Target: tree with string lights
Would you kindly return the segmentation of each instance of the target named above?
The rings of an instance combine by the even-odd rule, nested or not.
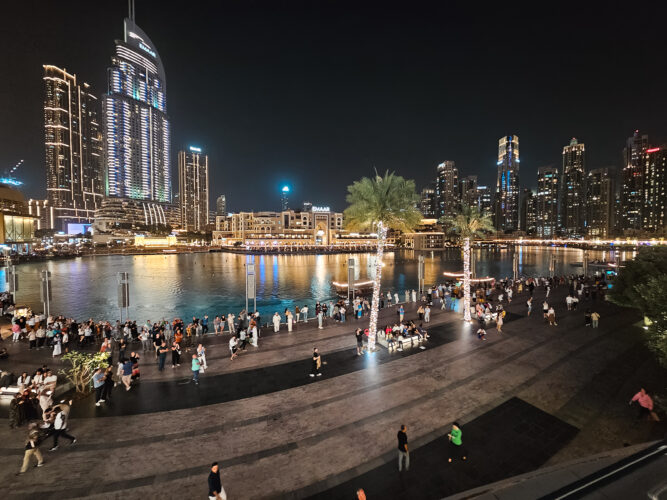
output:
[[[459,212],[452,216],[444,216],[440,221],[447,228],[448,232],[456,236],[462,248],[463,258],[464,321],[470,322],[471,318],[470,307],[471,303],[470,296],[470,283],[471,275],[470,256],[471,242],[494,230],[491,218],[488,214],[481,213],[477,207],[464,204]]]
[[[347,198],[348,207],[344,210],[345,228],[352,231],[370,230],[377,233],[377,242],[376,266],[371,307],[368,342],[369,351],[375,350],[375,346],[384,248],[386,244],[387,230],[391,229],[406,232],[413,230],[421,221],[423,215],[416,207],[419,200],[413,180],[408,180],[387,171],[383,177],[376,172],[374,177],[365,177],[349,186]]]

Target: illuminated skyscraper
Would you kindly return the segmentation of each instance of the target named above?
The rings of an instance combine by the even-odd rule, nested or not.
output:
[[[573,138],[568,146],[563,147],[562,158],[561,200],[560,223],[563,233],[567,236],[583,236],[586,232],[584,227],[586,211],[585,202],[586,185],[585,166],[585,146]]]
[[[216,215],[222,216],[227,215],[226,195],[221,195],[217,198],[216,203]]]
[[[286,186],[286,185],[282,187],[281,192],[281,207],[282,211],[285,211],[289,209],[289,194],[290,190],[288,186]]]
[[[536,198],[532,190],[527,188],[524,188],[521,194],[520,230],[525,232],[528,235],[532,235],[536,234],[537,230]]]
[[[438,218],[445,216],[452,216],[457,213],[460,202],[458,190],[458,170],[455,165],[455,161],[445,161],[437,166],[436,194],[436,214]]]
[[[104,132],[106,176],[106,195],[113,197],[120,197],[157,202],[171,202],[170,167],[170,125],[166,112],[166,83],[163,65],[155,46],[146,34],[130,19],[124,19],[124,40],[115,40],[116,52],[108,69],[108,93],[102,97]]]
[[[643,173],[646,156],[646,151],[648,148],[648,135],[639,135],[639,131],[635,130],[633,137],[627,139],[626,146],[623,151],[624,162],[621,174],[621,198],[622,212],[621,229],[642,229],[642,209],[644,204],[643,187]]]
[[[436,199],[435,194],[436,190],[432,182],[430,185],[422,189],[421,193],[420,206],[420,210],[424,218],[436,218]]]
[[[462,177],[459,181],[459,197],[461,205],[474,205],[476,197],[476,193],[478,180],[478,176],[474,175],[468,175],[470,176]]]
[[[559,186],[559,172],[557,167],[543,167],[538,169],[538,188],[536,200],[536,228],[538,237],[551,238],[556,236],[558,228]]]
[[[67,223],[82,223],[91,222],[103,196],[102,141],[97,118],[97,100],[87,83],[77,83],[77,76],[50,64],[44,66],[45,99],[44,104],[45,152],[48,206],[52,210],[54,227],[59,230],[67,230]]]
[[[607,168],[592,169],[588,174],[586,205],[586,219],[587,235],[590,237],[601,238],[605,238],[609,237],[612,229],[613,211],[614,205],[614,193],[611,169]]]
[[[179,197],[181,216],[181,227],[188,231],[204,231],[209,221],[209,175],[208,156],[202,153],[201,148],[191,146],[186,150],[179,151],[178,156],[179,186]]]
[[[660,230],[664,230],[667,223],[667,148],[663,146],[650,148],[646,150],[643,172],[643,188],[642,229],[649,232],[655,232]]]
[[[519,138],[515,135],[512,135],[499,138],[497,169],[497,174],[495,224],[498,231],[512,232],[519,229],[519,168],[520,164],[519,153]]]

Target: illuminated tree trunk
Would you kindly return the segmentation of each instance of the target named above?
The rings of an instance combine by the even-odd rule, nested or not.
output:
[[[464,321],[471,322],[471,318],[470,307],[471,303],[470,290],[471,279],[470,266],[470,258],[471,254],[470,245],[470,238],[464,238],[463,243],[463,277],[464,299],[463,303],[464,311]]]
[[[370,318],[368,341],[368,350],[371,351],[375,350],[378,315],[380,296],[380,292],[382,269],[384,246],[386,242],[386,237],[387,231],[382,222],[379,221],[377,231],[378,235],[378,239],[376,259],[376,268],[371,307]]]

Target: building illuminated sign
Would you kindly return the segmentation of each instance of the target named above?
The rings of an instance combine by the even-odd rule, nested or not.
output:
[[[15,179],[7,178],[0,178],[0,183],[5,184],[18,186],[23,184],[23,182]]]
[[[326,206],[313,206],[312,208],[312,212],[330,212],[330,207]]]
[[[141,49],[149,54],[154,58],[156,58],[156,53],[152,50],[146,45],[142,42],[139,42],[139,46]]]
[[[201,153],[201,148],[199,147],[190,146],[189,149],[194,152]]]

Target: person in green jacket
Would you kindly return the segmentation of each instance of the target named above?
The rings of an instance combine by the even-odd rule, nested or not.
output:
[[[449,455],[448,462],[452,462],[453,457],[459,456],[458,457],[465,461],[467,458],[465,450],[463,446],[462,439],[462,432],[458,423],[454,422],[452,426],[452,429],[448,436],[450,444],[449,445]]]

